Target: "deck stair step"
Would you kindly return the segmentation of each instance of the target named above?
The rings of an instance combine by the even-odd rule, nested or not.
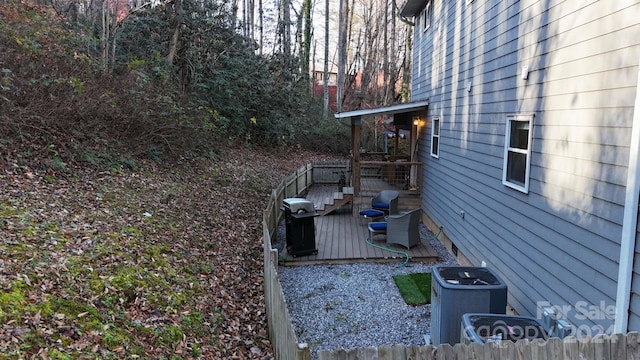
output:
[[[352,187],[344,187],[342,192],[337,191],[333,193],[333,198],[327,199],[321,204],[316,206],[316,210],[319,214],[323,216],[328,214],[348,203],[353,201],[353,192],[354,192]]]

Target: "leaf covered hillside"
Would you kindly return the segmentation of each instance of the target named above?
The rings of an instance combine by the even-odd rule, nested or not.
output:
[[[272,187],[302,162],[320,157],[309,154],[286,156],[245,150],[231,153],[228,157],[166,165],[147,163],[134,170],[97,171],[79,168],[65,173],[43,172],[17,165],[4,169],[0,178],[0,253],[0,359],[29,358],[36,355],[41,358],[128,358],[167,359],[171,358],[242,359],[271,357],[264,306],[262,271],[261,215]]]

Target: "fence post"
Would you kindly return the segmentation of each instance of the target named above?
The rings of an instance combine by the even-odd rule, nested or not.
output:
[[[296,355],[296,360],[311,360],[311,355],[310,350],[307,343],[299,343],[297,348]]]
[[[578,348],[581,355],[586,359],[594,359],[595,350],[594,349],[594,342],[591,336],[585,336],[577,339],[578,343]]]
[[[563,339],[563,351],[565,355],[565,358],[570,359],[579,359],[580,357],[580,353],[579,344],[577,338],[573,337],[574,336],[570,336]]]
[[[610,339],[611,359],[627,359],[626,339],[625,335],[618,333],[610,335]]]
[[[455,355],[453,347],[449,344],[447,343],[443,343],[445,344],[440,344],[435,350],[435,354],[434,359],[440,360],[444,360],[455,359]]]
[[[278,249],[274,249],[272,248],[270,252],[270,260],[276,270],[277,270],[278,258]]]
[[[559,354],[557,355],[563,354],[563,340],[559,338],[555,337],[552,337],[547,340],[546,346],[546,350],[547,354]]]
[[[627,358],[634,359],[640,359],[640,333],[636,332],[631,332],[626,335],[627,354]]]
[[[592,344],[593,342],[594,355],[593,359],[605,359],[612,360],[611,353],[609,337],[604,334],[599,334],[593,337]]]

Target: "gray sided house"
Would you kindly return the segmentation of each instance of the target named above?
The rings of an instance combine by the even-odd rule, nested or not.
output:
[[[479,267],[483,262],[503,277],[508,286],[508,303],[518,314],[538,317],[544,304],[557,310],[576,327],[576,336],[640,331],[640,230],[638,221],[640,122],[639,66],[640,62],[640,0],[546,0],[542,1],[450,0],[408,0],[401,8],[401,15],[414,23],[412,101],[428,101],[426,126],[420,128],[419,159],[424,163],[422,206],[428,224],[443,227],[446,241],[463,261]]]

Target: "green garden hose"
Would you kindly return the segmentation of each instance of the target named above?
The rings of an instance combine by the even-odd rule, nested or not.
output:
[[[405,261],[404,261],[396,266],[398,267],[405,266],[409,261],[409,254],[405,251],[401,251],[384,247],[373,243],[373,241],[372,243],[368,237],[365,240],[367,244],[380,249],[396,253],[405,255]]]
[[[421,237],[422,240],[426,240],[429,241],[433,240],[437,240],[438,237],[442,232],[443,227],[441,226],[440,225],[438,233],[433,236],[423,237]]]
[[[369,240],[368,236],[365,240],[367,244],[380,249],[396,253],[405,255],[405,260],[401,263],[397,265],[397,267],[401,267],[407,265],[410,259],[408,252],[404,251],[397,250],[381,246],[374,243]],[[421,237],[421,240],[425,240],[429,241],[433,240],[437,240],[438,236],[441,234],[442,230],[442,225],[439,229],[438,233],[433,236],[423,237]]]

